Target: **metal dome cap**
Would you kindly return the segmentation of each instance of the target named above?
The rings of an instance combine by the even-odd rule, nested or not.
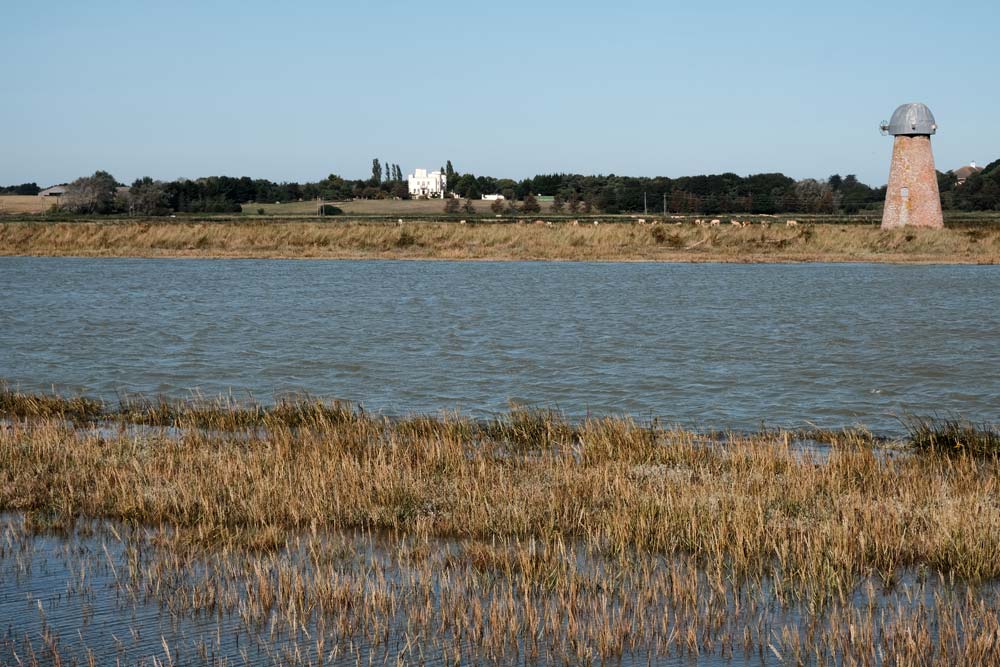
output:
[[[932,135],[936,133],[937,125],[934,116],[928,107],[921,103],[909,103],[899,106],[893,113],[891,119],[888,123],[883,122],[881,126],[882,131],[891,135],[902,135],[906,136],[923,135]]]

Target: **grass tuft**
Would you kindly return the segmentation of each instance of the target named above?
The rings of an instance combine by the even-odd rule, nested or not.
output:
[[[1000,454],[1000,427],[988,424],[978,425],[959,419],[936,420],[929,418],[911,417],[904,422],[909,434],[908,445],[917,452],[955,457],[966,455],[979,458],[997,458]]]

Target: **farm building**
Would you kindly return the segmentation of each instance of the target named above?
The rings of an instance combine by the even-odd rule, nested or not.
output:
[[[969,164],[958,168],[951,171],[952,174],[956,176],[958,185],[962,184],[972,175],[983,171],[983,167],[979,167],[974,161]]]
[[[48,188],[41,190],[38,194],[39,197],[57,197],[61,196],[65,193],[66,189],[66,185],[59,185]]]

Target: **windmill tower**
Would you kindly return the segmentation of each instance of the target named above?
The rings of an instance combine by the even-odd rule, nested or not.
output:
[[[943,228],[943,219],[936,173],[931,146],[930,136],[936,133],[937,125],[933,115],[927,106],[921,103],[908,103],[897,108],[888,123],[884,121],[880,126],[883,135],[889,134],[894,136],[892,159],[881,229],[892,229],[906,226],[933,228]]]

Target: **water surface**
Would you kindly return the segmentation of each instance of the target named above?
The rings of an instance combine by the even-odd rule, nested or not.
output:
[[[609,414],[656,417],[690,427],[753,429],[762,425],[838,427],[860,423],[882,432],[898,432],[903,413],[961,415],[976,420],[997,420],[1000,403],[1000,268],[985,266],[908,266],[849,264],[755,265],[711,264],[216,260],[0,258],[0,377],[26,390],[60,388],[113,398],[124,391],[187,397],[193,390],[209,396],[230,392],[267,401],[288,391],[352,400],[387,414],[457,410],[483,417],[506,409],[510,401],[560,409],[572,418]]]

